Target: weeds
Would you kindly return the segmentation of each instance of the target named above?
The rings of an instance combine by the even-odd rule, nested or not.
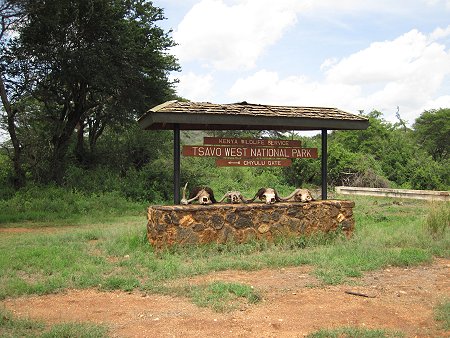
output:
[[[97,325],[82,323],[65,323],[53,325],[49,328],[42,322],[26,319],[20,319],[16,318],[7,310],[0,308],[0,337],[29,337],[52,338],[62,337],[93,338],[98,338],[107,337],[108,331],[106,327]]]
[[[446,300],[441,303],[435,308],[435,320],[439,322],[442,329],[446,330],[450,330],[450,300]]]
[[[429,210],[424,223],[425,228],[431,235],[435,239],[440,239],[444,237],[445,233],[449,231],[450,227],[450,202],[431,202],[429,208]]]
[[[251,286],[235,283],[227,283],[218,281],[207,285],[192,286],[189,289],[188,295],[196,305],[203,307],[208,307],[218,312],[227,312],[235,309],[247,304],[255,304],[261,300],[261,296]]]

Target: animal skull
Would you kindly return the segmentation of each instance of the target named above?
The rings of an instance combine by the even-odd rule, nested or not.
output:
[[[292,200],[298,202],[309,202],[314,200],[311,193],[308,189],[304,189],[298,188],[287,197],[285,198],[281,198],[282,201],[287,201]]]
[[[204,189],[202,189],[197,193],[196,197],[198,200],[199,204],[205,205],[213,203],[210,196],[210,192],[209,194],[208,191]]]
[[[197,187],[192,190],[190,194],[189,199],[186,198],[186,194],[187,182],[185,186],[183,189],[183,196],[180,203],[186,205],[196,200],[200,203],[199,204],[205,205],[209,204],[216,203],[212,189],[208,187]]]
[[[281,201],[279,196],[276,190],[272,188],[261,188],[256,194],[254,198],[251,201],[253,202],[257,197],[262,201],[263,201],[267,204],[273,204],[277,202]]]
[[[226,199],[227,199],[227,202],[230,203],[236,204],[242,201],[242,202],[247,203],[247,201],[242,195],[239,191],[228,191],[222,198],[219,202],[221,202]]]

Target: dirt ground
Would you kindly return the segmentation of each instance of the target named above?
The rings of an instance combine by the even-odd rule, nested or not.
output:
[[[318,282],[310,274],[310,268],[305,266],[272,270],[267,269],[253,272],[227,271],[176,281],[181,284],[188,283],[199,284],[218,280],[245,283],[261,291],[264,300],[256,305],[244,305],[240,309],[227,313],[217,313],[209,309],[197,307],[186,298],[144,294],[137,292],[130,293],[118,292],[100,292],[96,290],[71,290],[59,294],[25,297],[3,300],[2,304],[17,316],[41,320],[48,323],[69,322],[91,322],[109,325],[112,337],[301,337],[323,328],[356,327],[396,330],[405,333],[407,337],[450,337],[450,332],[441,330],[433,318],[433,309],[439,302],[450,298],[450,259],[435,259],[433,264],[408,268],[391,267],[384,270],[370,273],[348,285],[317,287]],[[369,297],[348,294],[347,291],[362,293]]]

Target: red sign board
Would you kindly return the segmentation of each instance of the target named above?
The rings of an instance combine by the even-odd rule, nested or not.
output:
[[[227,146],[213,146],[209,145],[203,146],[191,146],[185,145],[182,149],[182,154],[185,156],[208,157],[229,157],[252,158],[318,158],[317,148],[297,148],[261,147],[249,147]]]
[[[235,146],[257,146],[280,147],[301,147],[301,141],[297,140],[286,140],[264,139],[237,138],[224,138],[208,137],[204,137],[203,145],[212,145]]]
[[[291,165],[292,161],[289,159],[241,159],[216,159],[216,166],[221,167],[239,166],[250,167],[266,166],[279,167],[286,167]]]

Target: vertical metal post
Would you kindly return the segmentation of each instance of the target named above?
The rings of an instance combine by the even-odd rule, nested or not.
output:
[[[327,129],[322,129],[321,134],[321,143],[322,147],[321,152],[321,174],[322,194],[322,200],[327,200]]]
[[[180,128],[179,124],[174,124],[174,152],[173,150],[174,158],[174,204],[180,204]]]

